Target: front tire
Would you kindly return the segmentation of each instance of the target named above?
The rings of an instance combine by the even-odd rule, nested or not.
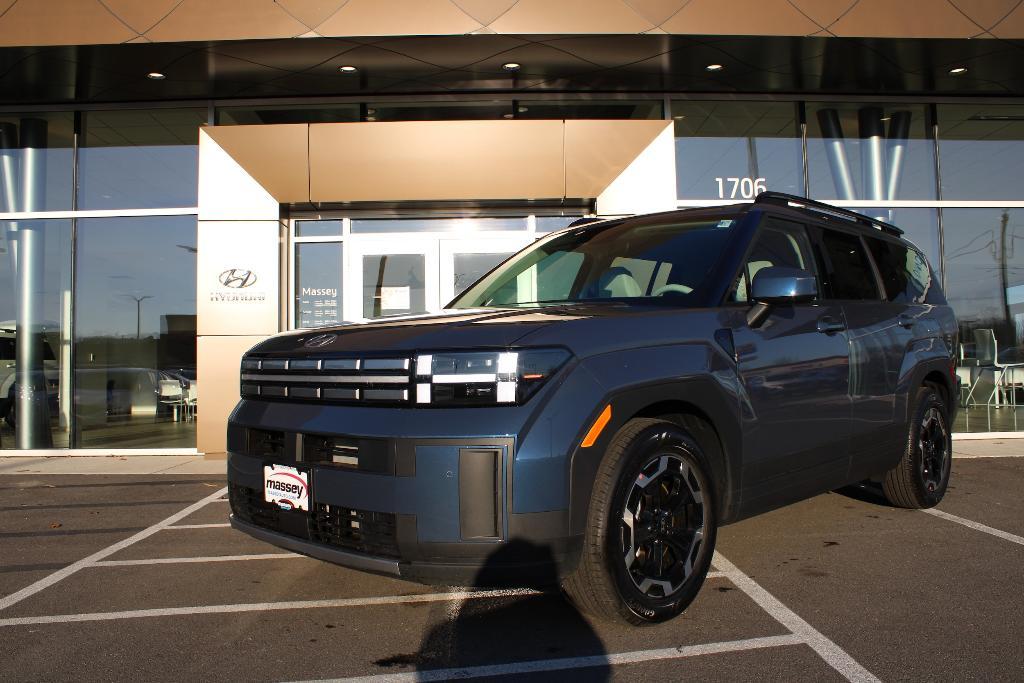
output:
[[[886,473],[883,482],[883,491],[886,498],[892,505],[905,508],[920,509],[933,507],[941,501],[948,486],[951,467],[952,446],[947,407],[941,395],[933,385],[924,385],[917,390],[904,454],[898,464]]]
[[[682,427],[660,419],[635,419],[626,423],[614,436],[599,467],[588,512],[586,537],[578,567],[562,584],[571,601],[583,611],[598,618],[638,624],[664,622],[682,613],[696,597],[710,567],[717,530],[716,502],[706,456],[695,439]]]

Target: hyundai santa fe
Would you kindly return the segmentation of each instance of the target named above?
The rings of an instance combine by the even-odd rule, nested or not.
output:
[[[920,509],[938,504],[949,484],[952,422],[959,390],[953,364],[958,328],[935,275],[922,253],[886,222],[797,197],[767,191],[751,203],[596,221],[549,234],[496,267],[454,300],[443,313],[287,333],[268,338],[243,356],[240,400],[228,421],[228,468],[232,526],[259,539],[340,565],[432,583],[533,585],[536,576],[555,578],[577,607],[595,616],[637,623],[664,621],[682,612],[697,595],[711,562],[719,526],[852,483],[874,481],[892,505]]]

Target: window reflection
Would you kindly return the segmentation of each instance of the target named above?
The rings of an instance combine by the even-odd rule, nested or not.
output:
[[[206,109],[157,109],[137,111],[98,111],[85,113],[79,155],[79,208],[86,209],[180,207],[196,206],[197,201],[198,141],[198,127],[206,122]]]
[[[363,276],[363,317],[369,318],[425,312],[425,257],[421,254],[399,254],[397,255],[367,255],[362,258]]]
[[[76,257],[76,365],[76,430],[80,447],[158,448],[195,446],[195,418],[198,394],[196,371],[196,225],[195,216],[97,219],[79,220]]]
[[[939,128],[939,153],[942,167],[941,171],[943,199],[989,200],[1010,199],[1021,199],[1024,195],[1020,180],[1024,175],[1024,107],[982,104],[966,105],[942,105],[938,106]]]
[[[924,105],[829,103],[809,103],[807,107],[807,148],[810,195],[816,198],[854,200],[934,199],[936,195],[934,147]]]
[[[20,212],[54,210],[67,210],[72,209],[74,116],[71,112],[50,113],[0,114],[0,210],[7,212]]]
[[[67,220],[0,221],[0,319],[0,449],[68,447],[71,404],[70,349],[71,310],[70,293],[71,222]],[[26,290],[32,293],[26,299],[21,296]],[[19,308],[19,299],[29,304]]]
[[[957,429],[963,431],[1001,431],[1017,429],[1018,407],[1024,385],[1024,312],[1024,209],[947,209],[943,210],[946,295],[956,314],[960,328],[957,371],[964,389],[960,402],[967,407],[958,418]]]
[[[676,141],[677,197],[681,199],[751,199],[758,192],[767,189],[800,195],[804,195],[801,145],[796,103],[788,103],[680,101],[673,101],[672,106]]]

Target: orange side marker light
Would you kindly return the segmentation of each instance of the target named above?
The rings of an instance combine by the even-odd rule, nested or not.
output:
[[[612,413],[611,405],[607,404],[586,434],[581,444],[581,448],[589,448],[594,444],[611,419]]]

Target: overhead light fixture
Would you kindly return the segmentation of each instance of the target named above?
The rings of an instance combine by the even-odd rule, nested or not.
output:
[[[966,73],[967,69],[968,68],[961,66],[957,67],[949,69],[949,74],[953,75],[957,75],[961,74]]]
[[[507,71],[513,72],[517,71],[521,69],[521,64],[514,62],[510,62],[502,65],[502,68]]]
[[[367,116],[365,120],[368,122],[372,122],[377,121],[377,118],[374,116]]]
[[[338,71],[342,73],[353,73],[358,70],[356,66],[350,65],[343,65],[338,67]]]
[[[686,116],[684,115],[675,115],[674,114],[673,119],[677,120],[681,120],[686,118]]]
[[[147,79],[156,80],[164,80],[166,77],[164,73],[154,71],[147,73]]]
[[[710,64],[705,67],[706,71],[712,72],[716,72],[724,69],[724,66],[720,64]]]
[[[503,118],[508,119],[512,119],[514,118],[514,114],[510,113],[505,113],[504,115],[503,113]]]
[[[524,106],[519,106],[516,110],[520,113],[525,113],[529,111],[528,107]]]

